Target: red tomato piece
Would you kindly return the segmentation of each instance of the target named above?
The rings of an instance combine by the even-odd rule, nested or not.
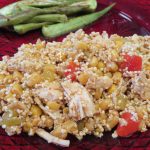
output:
[[[142,58],[139,56],[135,55],[131,56],[127,54],[125,54],[124,56],[123,54],[124,60],[124,61],[119,64],[119,68],[122,70],[126,68],[129,70],[127,71],[141,71],[142,69]]]
[[[76,76],[74,72],[68,72],[70,71],[64,73],[66,77],[70,76],[70,78],[73,82],[74,81],[76,80]]]
[[[79,65],[78,65],[72,61],[71,61],[67,67],[68,71],[67,71],[64,73],[66,77],[69,76],[70,76],[71,80],[74,81],[76,80],[76,76],[75,73],[77,68],[79,68]]]
[[[71,61],[67,67],[67,69],[71,69],[71,71],[76,71],[76,69],[80,66],[78,65],[72,61]]]
[[[127,125],[123,126],[122,126],[119,124],[116,131],[118,135],[118,136],[125,137],[129,136],[135,132],[138,131],[140,123],[140,121],[138,120],[136,121],[132,119],[133,115],[131,113],[127,112],[125,113],[123,113],[121,117],[122,118],[127,122]]]
[[[131,119],[133,115],[129,112],[126,112],[122,114],[121,117],[122,118],[126,120],[131,120]]]

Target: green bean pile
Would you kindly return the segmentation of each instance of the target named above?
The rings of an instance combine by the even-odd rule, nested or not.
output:
[[[59,36],[65,34],[83,27],[93,22],[108,12],[115,4],[113,4],[102,10],[98,12],[94,12],[97,7],[97,1],[95,0],[43,0],[22,0],[17,2],[16,2],[4,7],[0,9],[0,27],[13,27],[13,29],[16,33],[20,34],[24,34],[32,30],[39,29],[37,28],[42,28],[42,32],[45,37],[51,38]],[[81,16],[78,14],[84,14],[82,13],[87,13]]]

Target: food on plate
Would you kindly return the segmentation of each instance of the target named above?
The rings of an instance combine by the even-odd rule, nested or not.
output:
[[[138,131],[143,132],[147,130],[150,125],[150,44],[150,36],[141,36],[135,35],[128,37],[122,37],[116,34],[109,36],[106,32],[100,33],[93,32],[88,35],[81,29],[74,33],[70,33],[62,42],[48,42],[39,40],[34,44],[24,44],[18,48],[18,52],[12,57],[4,56],[0,62],[0,109],[1,115],[0,124],[9,136],[25,132],[31,136],[37,134],[48,142],[63,146],[68,148],[70,141],[66,139],[70,133],[80,140],[86,135],[91,134],[101,138],[105,132],[114,130],[113,137],[127,137]]]
[[[70,31],[76,30],[89,24],[95,21],[104,15],[109,11],[110,11],[115,4],[115,3],[96,13],[94,13],[97,7],[97,1],[95,0],[47,0],[43,1],[39,0],[23,0],[16,2],[4,7],[0,9],[0,27],[5,27],[9,28],[19,34],[25,34],[25,33],[35,29],[42,28],[43,34],[44,36],[49,37],[56,37],[57,35],[61,35],[69,32]],[[56,34],[56,36],[53,32],[52,35],[51,34],[51,30],[53,31],[53,29],[58,31],[62,29],[62,31]],[[53,26],[46,26],[45,28],[45,25],[50,25],[53,24]],[[58,24],[61,23],[63,24]]]

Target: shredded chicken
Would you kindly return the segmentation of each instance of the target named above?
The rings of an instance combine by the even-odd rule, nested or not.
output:
[[[143,100],[150,100],[150,73],[149,71],[145,72],[147,71],[143,72],[141,72],[140,75],[139,75],[132,79],[132,83],[134,92],[138,93],[141,97]]]
[[[43,86],[42,85],[38,85],[36,89],[33,90],[36,95],[40,97],[38,98],[40,98],[46,101],[46,100],[51,101],[62,100],[63,98],[63,94],[60,84],[57,82],[51,82],[53,83],[49,83]]]
[[[54,112],[49,109],[47,108],[49,107],[44,107],[44,106],[40,100],[41,99],[35,98],[34,100],[42,110],[52,118],[55,119],[61,118],[61,115],[59,111],[56,111]]]
[[[88,116],[88,117],[93,116],[93,115],[95,112],[95,108],[92,97],[86,89],[85,87],[80,84],[76,82],[72,82],[74,83],[67,81],[63,82],[62,81],[62,86],[64,89],[64,93],[67,98],[69,102],[68,104],[69,106],[69,116],[75,119],[76,120],[80,120]]]
[[[70,143],[70,141],[68,140],[64,140],[56,137],[50,134],[44,130],[39,128],[39,129],[36,130],[36,134],[43,138],[44,139],[49,143],[51,143],[64,147],[69,147]]]
[[[26,108],[26,106],[21,102],[17,102],[13,103],[7,106],[11,109],[14,110],[20,109],[21,110],[25,110]]]

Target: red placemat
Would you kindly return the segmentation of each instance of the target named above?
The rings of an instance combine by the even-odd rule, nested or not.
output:
[[[0,150],[39,150],[37,149],[45,150],[43,149],[52,150],[62,149],[73,150],[102,150],[106,149],[117,150],[128,150],[126,149],[135,150],[144,150],[142,149],[150,150],[150,130],[144,133],[137,133],[128,138],[121,138],[113,139],[111,136],[111,132],[106,133],[102,138],[97,138],[93,136],[87,136],[81,141],[79,141],[75,138],[71,136],[68,138],[71,140],[71,144],[69,148],[61,148],[56,146],[52,144],[47,144],[47,142],[40,138],[36,136],[32,137],[29,137],[25,134],[18,135],[10,137],[6,135],[3,129],[0,128]],[[102,32],[104,30],[111,34],[116,33],[123,36],[129,36],[135,33],[141,35],[150,35],[150,0],[133,0],[135,1],[129,0],[98,0],[99,4],[98,6],[98,10],[109,4],[113,2],[118,2],[114,9],[102,18],[97,21],[90,26],[83,28],[88,34],[92,31]],[[23,43],[29,43],[29,42],[33,43],[39,38],[44,39],[41,34],[40,30],[30,32],[24,35],[20,36],[14,33],[11,33],[6,30],[0,29],[0,57],[4,55],[12,55],[16,52],[18,47]],[[0,7],[4,6],[15,1],[16,0],[0,0]],[[58,41],[62,40],[64,36],[52,40],[58,40]]]

